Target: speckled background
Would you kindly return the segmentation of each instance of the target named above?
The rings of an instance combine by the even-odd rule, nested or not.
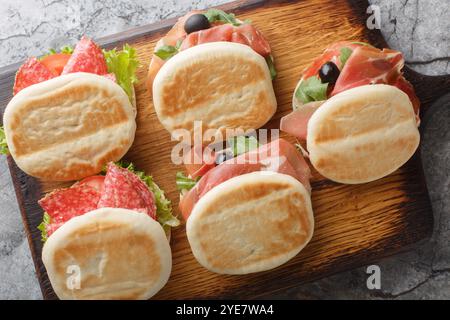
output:
[[[406,253],[378,262],[381,269],[381,290],[367,290],[365,268],[360,268],[301,286],[268,298],[337,299],[450,299],[450,188],[450,97],[446,96],[435,104],[436,111],[428,121],[422,141],[424,165],[435,217],[435,231],[431,240]],[[83,34],[98,37],[179,15],[194,8],[203,8],[227,2],[223,0],[170,1],[139,0],[135,1],[119,0],[86,1],[78,0],[0,0],[0,67],[20,61],[31,55],[38,55],[50,48],[73,42]],[[390,47],[402,51],[409,66],[422,73],[433,75],[450,73],[449,58],[450,46],[450,0],[372,0],[371,3],[379,6],[381,10],[381,29]],[[0,155],[0,278],[0,299],[42,299],[35,273],[5,158]]]

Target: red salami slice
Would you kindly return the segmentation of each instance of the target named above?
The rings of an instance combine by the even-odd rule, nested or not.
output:
[[[76,46],[73,53],[71,57],[64,68],[61,74],[65,74],[77,72],[84,72],[96,74],[103,75],[108,73],[107,68],[106,62],[102,51],[100,47],[95,44],[92,40],[84,36],[83,36]]]
[[[14,95],[23,89],[27,87],[50,79],[56,76],[43,64],[39,60],[33,57],[27,60],[19,69],[16,75],[14,87],[13,92]]]
[[[57,190],[47,195],[39,201],[39,205],[50,215],[51,219],[52,227],[48,228],[52,232],[56,230],[60,225],[74,217],[82,215],[92,210],[96,209],[101,195],[97,189],[87,184],[76,184],[69,188]]]
[[[107,207],[130,209],[146,213],[147,214],[154,219],[156,219],[156,209],[154,196],[145,183],[141,179],[131,172],[126,169],[121,168],[110,162],[108,165],[102,193],[100,200],[98,204],[98,208]]]

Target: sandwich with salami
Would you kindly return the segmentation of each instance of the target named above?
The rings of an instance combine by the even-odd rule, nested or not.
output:
[[[275,113],[277,104],[272,84],[272,80],[276,74],[270,45],[261,32],[247,20],[242,22],[232,14],[216,9],[211,9],[205,12],[193,11],[180,18],[170,31],[156,44],[149,67],[147,84],[148,90],[152,92],[154,108],[161,123],[171,133],[178,129],[186,129],[192,131],[194,121],[202,121],[203,129],[222,130],[239,128],[245,130],[261,128]]]
[[[31,57],[17,70],[13,92],[14,96],[5,109],[3,120],[5,140],[4,151],[8,150],[18,166],[27,174],[44,180],[65,181],[76,180],[98,173],[107,162],[120,160],[133,143],[136,127],[136,113],[134,87],[136,80],[135,74],[138,64],[135,50],[126,44],[122,50],[103,50],[93,41],[85,36],[73,47],[65,47],[59,52],[52,50],[41,58]]]
[[[181,173],[177,173],[177,185],[181,193],[180,210],[186,222],[187,237],[194,255],[200,264],[211,271],[222,274],[246,274],[268,270],[284,264],[300,252],[312,238],[314,223],[310,191],[310,173],[308,165],[293,145],[282,138],[260,146],[256,140],[240,136],[235,137],[231,147],[218,151],[207,148],[194,148],[185,156],[185,160],[188,177]],[[200,157],[201,161],[194,161],[195,157]]]
[[[38,228],[42,233],[42,239],[45,243],[42,252],[42,259],[54,290],[60,299],[148,299],[160,290],[168,280],[171,270],[171,251],[168,239],[171,227],[177,226],[180,222],[173,216],[170,202],[151,177],[142,172],[136,170],[132,164],[118,163],[108,163],[103,174],[85,178],[68,188],[55,190],[40,200],[39,204],[45,211],[43,221]],[[71,281],[67,280],[72,275]]]
[[[337,182],[352,184],[369,182],[383,177],[395,171],[412,157],[419,145],[420,135],[418,130],[420,101],[415,94],[413,86],[404,78],[402,71],[404,60],[400,52],[388,49],[380,50],[366,43],[347,41],[342,41],[331,46],[308,67],[304,71],[293,96],[293,112],[281,119],[280,129],[307,143],[305,153],[309,155],[311,163],[320,174]]]

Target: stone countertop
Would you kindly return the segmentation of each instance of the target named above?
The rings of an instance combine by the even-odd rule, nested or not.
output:
[[[450,98],[448,94],[439,104],[439,108],[429,120],[422,138],[422,152],[426,177],[435,216],[435,230],[431,239],[409,252],[378,262],[381,272],[381,290],[368,290],[366,268],[360,268],[306,284],[268,298],[335,299],[450,299],[450,208]],[[176,16],[195,8],[202,8],[227,2],[226,0],[184,0],[176,1],[134,0],[93,0],[88,2],[79,0],[1,0],[0,14],[3,18],[0,24],[0,67],[20,61],[31,55],[37,55],[52,47],[58,48],[65,44],[73,42],[83,34],[99,37],[137,26]],[[449,74],[450,31],[450,18],[449,1],[433,0],[370,0],[381,9],[381,30],[390,47],[403,52],[408,65],[419,72],[430,75]],[[36,277],[6,161],[4,156],[0,156],[0,214],[2,221],[0,228],[0,299],[41,299],[42,297]]]

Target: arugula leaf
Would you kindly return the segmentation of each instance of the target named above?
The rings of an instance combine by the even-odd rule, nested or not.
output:
[[[174,227],[179,226],[180,222],[173,214],[172,211],[171,201],[166,198],[164,192],[154,181],[152,177],[147,175],[142,171],[136,170],[134,166],[131,162],[120,161],[115,164],[126,169],[132,172],[140,178],[148,187],[152,191],[154,195],[157,209],[156,214],[158,221],[166,231],[170,227]]]
[[[179,49],[175,46],[165,45],[162,45],[154,54],[163,60],[167,60],[169,59],[178,53]]]
[[[104,50],[104,54],[108,69],[108,73],[114,73],[117,83],[122,87],[129,97],[130,101],[133,101],[133,87],[134,83],[137,83],[136,71],[139,65],[139,62],[137,58],[136,50],[127,44],[125,44],[122,50],[118,52],[116,49],[113,49],[108,51]]]
[[[229,143],[234,157],[246,153],[259,147],[260,146],[258,140],[253,136],[238,136],[229,140]]]
[[[238,22],[234,14],[231,13],[229,14],[221,10],[217,9],[209,9],[204,15],[206,16],[210,23],[219,22],[217,21],[231,24],[234,26],[238,26],[242,24],[243,23]],[[248,19],[245,23],[250,23]]]
[[[51,223],[51,218],[46,211],[45,213],[44,211],[43,220],[39,225],[37,228],[37,229],[41,231],[41,241],[45,243],[47,241],[48,237],[47,231],[46,227]]]
[[[327,99],[327,93],[328,83],[322,83],[320,79],[315,76],[314,76],[302,81],[300,85],[295,93],[296,97],[300,99],[304,103],[315,101],[321,101]]]
[[[272,80],[274,80],[277,75],[277,72],[274,64],[274,60],[272,55],[269,56],[265,58],[265,59],[269,69],[271,76]]]
[[[344,47],[340,49],[340,55],[341,69],[341,71],[348,59],[351,55],[353,51],[349,48],[348,47]]]
[[[7,144],[6,137],[4,131],[4,129],[1,125],[0,127],[0,154],[7,155],[9,154],[9,150]]]
[[[181,192],[188,191],[194,187],[198,181],[199,181],[200,177],[195,178],[197,179],[192,179],[186,176],[181,172],[177,172],[176,175],[176,183],[177,189]]]

